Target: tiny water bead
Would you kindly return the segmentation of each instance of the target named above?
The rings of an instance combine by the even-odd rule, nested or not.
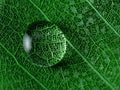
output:
[[[35,22],[29,25],[28,28],[28,29],[25,35],[24,36],[23,41],[23,45],[25,50],[28,55],[28,59],[32,64],[37,65],[43,67],[47,67],[52,66],[56,64],[62,60],[66,52],[66,39],[63,33],[60,28],[56,25],[46,21],[42,21],[40,22]]]

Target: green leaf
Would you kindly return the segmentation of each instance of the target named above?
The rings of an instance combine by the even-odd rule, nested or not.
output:
[[[3,90],[9,89],[12,90],[16,89],[25,90],[45,90],[76,90],[94,90],[98,89],[107,90],[111,89],[116,90],[120,90],[120,43],[120,29],[119,25],[120,25],[119,19],[120,11],[120,4],[119,0],[102,0],[104,1],[96,0],[7,0],[3,1],[5,3],[1,3],[2,1],[0,1],[0,59],[0,89]],[[23,47],[23,34],[28,30],[28,25],[35,21],[44,21],[42,20],[52,22],[59,26],[67,39],[67,51],[62,61],[58,65],[51,67],[47,68],[43,68],[35,66],[28,62],[26,53]]]

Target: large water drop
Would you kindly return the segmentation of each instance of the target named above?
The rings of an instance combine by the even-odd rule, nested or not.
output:
[[[46,67],[55,65],[56,64],[62,60],[66,52],[66,39],[63,33],[59,27],[57,25],[49,23],[50,22],[43,21],[41,22],[35,22],[29,25],[28,29],[25,35],[24,36],[23,41],[23,45],[25,50],[28,55],[29,59],[28,59],[32,64],[37,65],[42,67]]]

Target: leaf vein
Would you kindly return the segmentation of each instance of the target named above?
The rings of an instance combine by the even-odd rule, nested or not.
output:
[[[86,0],[86,1],[91,7],[99,16],[106,24],[108,27],[109,25],[109,29],[110,27],[112,31],[119,37],[120,37],[120,34],[114,29],[112,25],[109,24],[109,23],[100,13],[91,3],[89,0]]]
[[[46,90],[49,90],[40,82],[29,72],[27,71],[29,70],[25,69],[22,65],[21,66],[14,55],[1,43],[0,42],[0,46],[12,57],[13,57],[13,58],[18,66],[26,73],[33,79],[43,88]]]
[[[40,8],[31,0],[29,0],[30,3],[37,9],[38,9],[47,21],[51,21],[50,20]]]

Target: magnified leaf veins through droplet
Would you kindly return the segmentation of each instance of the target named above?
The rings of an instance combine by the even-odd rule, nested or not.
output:
[[[64,55],[66,52],[66,39],[64,35],[58,26],[49,22],[45,21],[41,21],[39,22],[34,22],[28,26],[28,29],[25,35],[24,36],[23,41],[23,45],[25,50],[28,55],[28,60],[33,63],[31,64],[37,65],[43,67],[53,66],[54,65],[61,61],[63,59]]]

